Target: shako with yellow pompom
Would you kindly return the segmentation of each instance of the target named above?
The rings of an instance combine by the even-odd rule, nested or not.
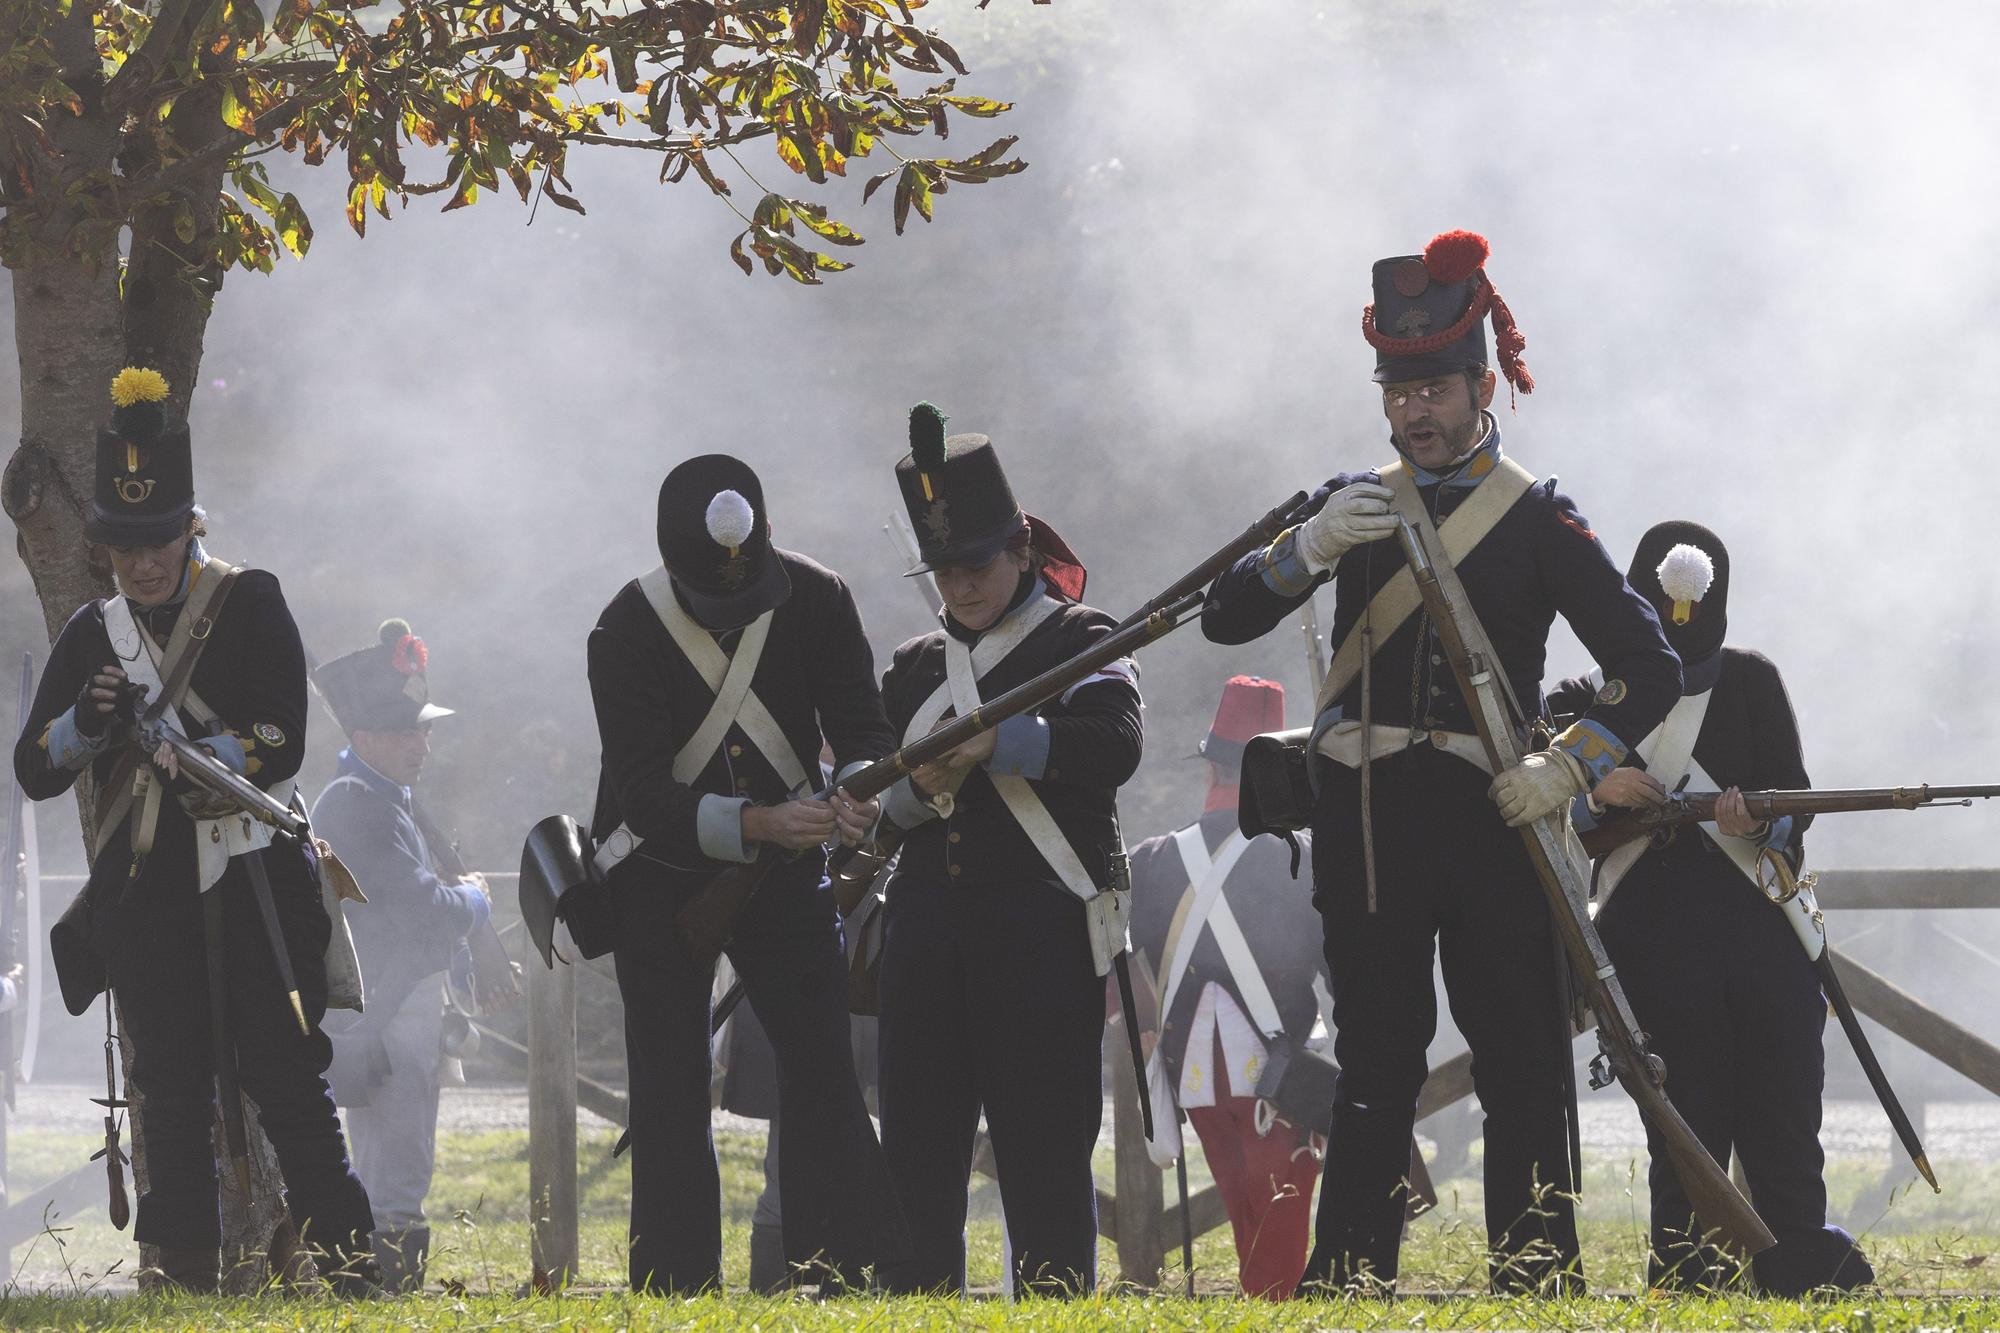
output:
[[[194,507],[190,434],[185,421],[172,418],[168,405],[170,383],[155,369],[127,366],[114,377],[109,391],[113,406],[110,421],[98,429],[93,499],[85,523],[86,537],[94,542],[120,546],[155,546],[182,536]]]

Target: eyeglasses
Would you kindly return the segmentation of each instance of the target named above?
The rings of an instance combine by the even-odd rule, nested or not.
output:
[[[1412,390],[1384,389],[1383,396],[1385,404],[1393,408],[1404,408],[1412,397],[1420,398],[1426,404],[1437,405],[1455,388],[1457,380],[1431,383]]]

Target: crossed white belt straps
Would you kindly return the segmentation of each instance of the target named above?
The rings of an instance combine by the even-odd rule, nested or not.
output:
[[[1199,824],[1178,831],[1172,836],[1189,877],[1193,901],[1181,923],[1167,965],[1160,1011],[1163,1016],[1171,1012],[1205,925],[1212,932],[1247,1007],[1251,1021],[1268,1041],[1283,1036],[1283,1024],[1273,997],[1223,890],[1227,880],[1251,843],[1240,831],[1232,831],[1212,855]]]
[[[988,775],[1007,808],[1066,889],[1084,903],[1097,975],[1107,975],[1116,956],[1128,947],[1129,894],[1101,890],[1027,779],[1009,775]],[[970,647],[948,634],[944,645],[947,679],[919,708],[904,731],[905,745],[930,733],[948,705],[961,717],[968,716],[982,701],[977,682],[1015,650],[1034,629],[1060,610],[1060,604],[1043,592]]]
[[[807,772],[772,714],[750,687],[765,647],[775,611],[767,611],[745,628],[733,655],[725,654],[712,634],[703,628],[680,606],[663,565],[640,577],[640,588],[675,643],[714,694],[709,710],[695,732],[675,755],[672,772],[675,782],[688,785],[704,770],[732,726],[740,727],[790,790],[798,790],[807,784]],[[629,824],[622,824],[602,841],[594,859],[598,871],[606,874],[637,851],[644,839],[632,832]]]

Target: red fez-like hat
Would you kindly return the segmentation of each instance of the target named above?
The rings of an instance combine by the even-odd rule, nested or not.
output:
[[[1200,748],[1200,756],[1234,771],[1240,763],[1244,744],[1254,736],[1283,730],[1285,726],[1284,688],[1281,683],[1247,675],[1239,675],[1227,680],[1211,727]]]

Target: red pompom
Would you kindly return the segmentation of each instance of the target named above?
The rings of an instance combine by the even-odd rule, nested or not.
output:
[[[428,656],[427,647],[422,639],[412,634],[405,634],[395,646],[392,657],[392,664],[395,670],[407,676],[421,674],[427,669]]]
[[[1424,252],[1424,263],[1433,281],[1446,284],[1462,282],[1482,267],[1491,252],[1488,243],[1483,236],[1462,229],[1437,234],[1427,245]]]

